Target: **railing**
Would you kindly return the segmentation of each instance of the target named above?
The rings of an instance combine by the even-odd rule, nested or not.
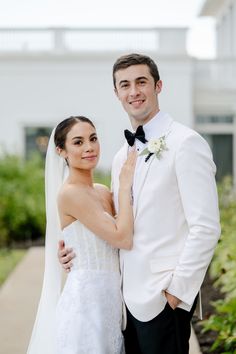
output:
[[[104,51],[127,50],[134,50],[157,51],[164,54],[168,53],[179,54],[186,54],[185,44],[186,40],[186,28],[90,28],[42,28],[0,28],[0,53],[8,52],[38,52],[38,51],[58,53],[84,51]]]

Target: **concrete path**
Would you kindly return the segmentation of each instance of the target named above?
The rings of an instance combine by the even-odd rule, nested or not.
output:
[[[31,248],[9,277],[0,290],[0,354],[26,354],[27,347],[31,333],[41,289],[44,264],[44,247],[38,247],[36,248]],[[190,354],[200,354],[199,347],[194,333],[192,333],[190,344]]]

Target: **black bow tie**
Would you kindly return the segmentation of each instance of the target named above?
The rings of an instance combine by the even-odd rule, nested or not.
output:
[[[125,137],[129,145],[132,146],[134,145],[135,139],[137,139],[141,141],[143,143],[147,142],[146,138],[145,137],[145,133],[141,124],[137,129],[135,133],[133,133],[126,129],[124,132]]]

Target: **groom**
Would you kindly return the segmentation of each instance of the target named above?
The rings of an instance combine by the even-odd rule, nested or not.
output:
[[[155,62],[147,56],[138,54],[130,54],[118,58],[113,67],[113,79],[115,92],[130,120],[134,132],[124,131],[127,141],[114,158],[112,170],[112,185],[115,207],[118,208],[119,173],[130,147],[134,145],[140,156],[137,161],[133,187],[134,229],[133,249],[130,251],[120,250],[123,295],[127,310],[127,326],[124,334],[125,338],[126,354],[187,354],[189,350],[190,324],[200,288],[220,234],[219,216],[214,164],[211,152],[205,140],[194,131],[176,122],[167,114],[160,111],[158,97],[162,89],[162,82]],[[73,255],[61,246],[60,257],[61,264],[71,260]]]

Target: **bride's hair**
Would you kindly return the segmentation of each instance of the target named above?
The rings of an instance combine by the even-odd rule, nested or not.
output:
[[[81,122],[87,123],[90,124],[95,130],[95,127],[92,121],[88,118],[84,116],[72,116],[70,117],[65,119],[57,125],[56,130],[55,128],[54,140],[55,146],[60,148],[63,149],[65,148],[65,143],[67,134],[76,123]]]

